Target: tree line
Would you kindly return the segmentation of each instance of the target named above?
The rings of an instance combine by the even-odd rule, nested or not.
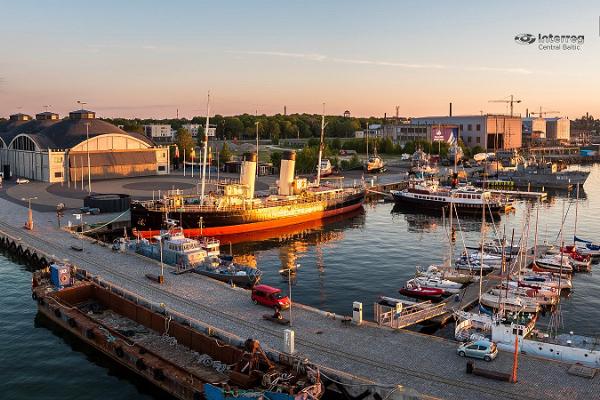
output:
[[[216,128],[216,136],[220,139],[255,139],[258,121],[258,132],[260,139],[269,139],[276,143],[282,138],[304,138],[319,137],[321,129],[321,116],[316,114],[308,114],[304,113],[286,115],[278,114],[270,116],[262,115],[243,114],[235,116],[228,116],[216,115],[211,117],[210,122],[211,126]],[[382,123],[383,119],[374,117],[364,118],[337,116],[326,116],[325,136],[330,137],[349,138],[354,136],[354,132],[365,128],[370,124]],[[205,117],[198,116],[191,119],[182,118],[178,119],[128,119],[118,118],[107,120],[116,125],[122,125],[125,131],[143,133],[143,125],[154,124],[169,124],[173,129],[177,130],[188,123],[205,125]]]

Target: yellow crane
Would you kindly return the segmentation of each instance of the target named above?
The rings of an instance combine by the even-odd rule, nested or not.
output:
[[[504,99],[496,100],[490,100],[487,102],[493,102],[498,103],[498,102],[511,104],[510,105],[510,115],[512,118],[513,114],[513,109],[514,103],[521,103],[522,100],[513,98],[515,97],[515,96],[511,94],[511,95]]]
[[[545,115],[550,114],[560,114],[560,111],[542,111],[542,107],[540,105],[540,109],[539,112],[532,112],[529,114],[534,115],[538,115],[538,116],[543,118]]]

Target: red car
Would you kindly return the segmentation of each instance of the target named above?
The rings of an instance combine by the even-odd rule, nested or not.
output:
[[[281,289],[276,288],[266,285],[261,284],[256,286],[252,289],[251,300],[256,304],[260,304],[272,308],[278,307],[280,309],[286,309],[290,307],[290,301],[288,296],[282,294]]]

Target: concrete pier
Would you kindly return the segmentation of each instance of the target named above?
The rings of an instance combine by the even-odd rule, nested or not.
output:
[[[367,321],[358,327],[311,307],[296,305],[292,308],[296,353],[323,367],[324,372],[330,371],[355,378],[355,384],[376,383],[390,387],[398,384],[429,396],[456,399],[596,399],[600,390],[600,377],[587,379],[567,374],[569,365],[524,355],[520,355],[519,380],[515,385],[466,374],[466,360],[456,355],[456,342],[408,331],[383,328]],[[266,349],[280,351],[283,347],[284,330],[288,328],[263,320],[261,316],[271,310],[252,304],[248,291],[226,285],[196,274],[167,274],[163,286],[149,281],[144,274],[157,274],[161,268],[157,262],[129,253],[120,253],[86,240],[83,251],[75,251],[70,247],[81,245],[81,240],[66,231],[57,229],[52,214],[34,212],[35,231],[26,231],[22,227],[27,215],[26,208],[0,199],[0,236],[17,240],[32,251],[36,250],[56,260],[69,262],[109,283],[134,294],[153,304],[163,304],[167,310],[242,339],[251,337],[259,340]],[[512,365],[512,353],[503,353],[492,363],[474,362],[482,367],[502,372],[510,372]],[[365,304],[371,303],[373,299],[357,299]],[[348,315],[352,314],[352,305],[348,304]]]

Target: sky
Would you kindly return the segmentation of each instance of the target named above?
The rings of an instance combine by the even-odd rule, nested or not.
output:
[[[339,115],[348,109],[353,116],[395,116],[397,105],[401,116],[447,115],[449,102],[453,103],[454,114],[508,113],[508,104],[490,101],[513,95],[522,102],[515,105],[515,114],[530,111],[560,111],[560,115],[575,118],[587,112],[600,117],[600,2],[596,1],[376,1],[264,1],[260,0],[182,1],[86,1],[0,0],[2,49],[0,60],[0,117],[19,112],[33,114],[48,109],[63,115],[78,107],[78,99],[101,117],[175,118],[206,114],[207,92],[211,92],[211,114],[233,115],[243,113],[276,114],[287,108],[287,113],[320,113],[325,102],[327,115]],[[540,50],[537,43],[526,45],[515,43],[515,35],[524,33],[586,36],[580,50]]]

